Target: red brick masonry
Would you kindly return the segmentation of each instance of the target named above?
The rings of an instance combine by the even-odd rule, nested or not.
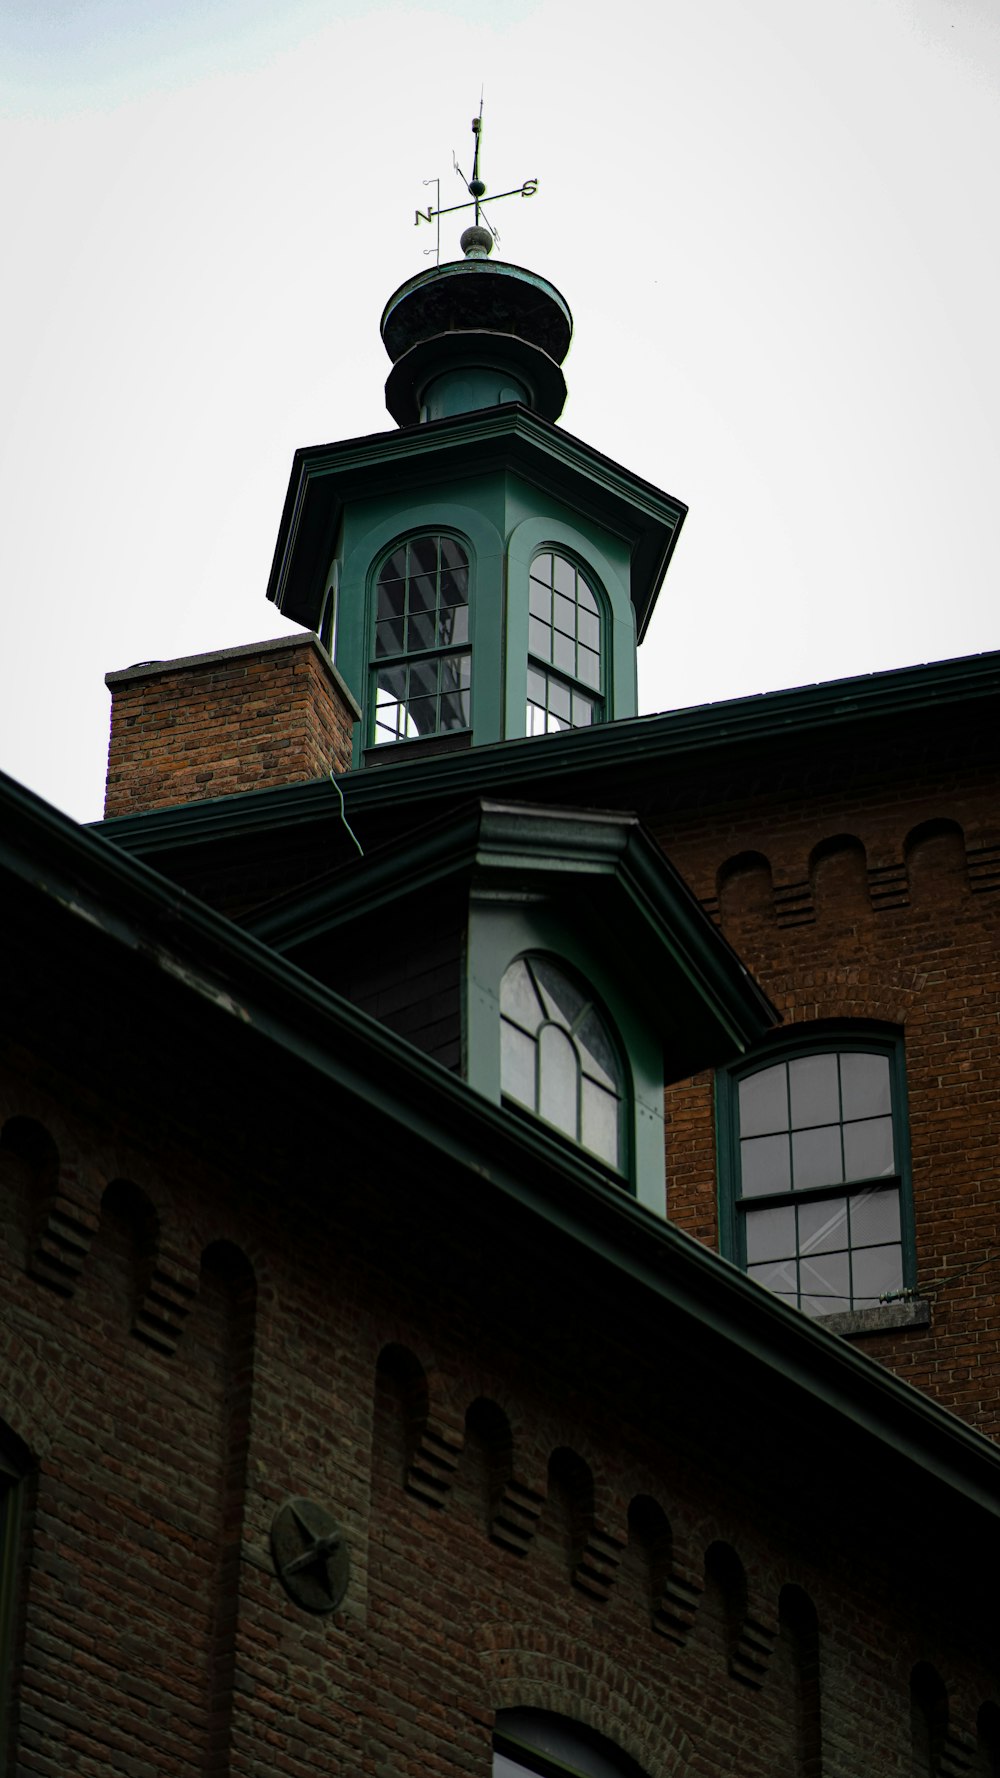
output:
[[[353,726],[361,710],[319,640],[309,633],[167,662],[148,662],[106,675],[106,683],[113,694],[105,814],[106,818],[269,786],[299,782],[350,768]]]

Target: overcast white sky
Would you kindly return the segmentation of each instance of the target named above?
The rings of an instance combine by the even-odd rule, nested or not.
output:
[[[444,0],[436,6],[356,0],[0,0],[0,233],[7,255],[0,296],[0,766],[82,820],[100,815],[109,724],[105,671],[289,632],[263,595],[295,446],[387,429],[379,314],[393,288],[426,265],[430,231],[412,226],[428,177],[441,176],[443,202],[461,200],[450,157],[469,160],[469,122],[485,86],[484,176],[494,191],[537,176],[538,196],[497,206],[502,256],[546,274],[568,298],[576,323],[564,426],[691,506],[640,663],[641,708],[648,711],[1000,647],[996,572],[1000,394],[1000,266],[996,206],[1000,156],[1000,10],[988,0],[638,0]],[[460,217],[444,235],[442,258],[456,257]]]

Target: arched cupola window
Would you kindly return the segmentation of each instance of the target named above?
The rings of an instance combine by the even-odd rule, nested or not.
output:
[[[527,734],[532,735],[591,725],[603,718],[602,615],[598,595],[582,571],[567,558],[550,550],[538,554],[531,563],[529,583],[529,653],[527,679]]]
[[[394,742],[470,729],[471,667],[469,608],[469,559],[462,545],[449,535],[427,533],[397,545],[381,566],[376,580],[373,680],[374,714],[373,737],[375,743]]]
[[[505,971],[501,984],[501,1088],[503,1095],[528,1109],[615,1168],[624,1168],[625,1075],[610,1029],[585,988],[546,956],[528,955],[517,958]]]

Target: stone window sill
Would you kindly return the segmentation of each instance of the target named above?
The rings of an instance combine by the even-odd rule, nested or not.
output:
[[[848,1338],[882,1333],[913,1327],[926,1327],[931,1324],[930,1303],[925,1298],[884,1304],[869,1309],[837,1313],[817,1318],[818,1324],[828,1330]]]

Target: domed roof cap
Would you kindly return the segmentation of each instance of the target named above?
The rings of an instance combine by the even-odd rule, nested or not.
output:
[[[557,365],[562,363],[568,351],[573,331],[572,315],[565,299],[549,281],[517,265],[476,257],[447,263],[416,275],[398,288],[385,306],[380,325],[383,342],[394,363],[415,344],[448,332],[489,332],[512,335],[545,352]]]

